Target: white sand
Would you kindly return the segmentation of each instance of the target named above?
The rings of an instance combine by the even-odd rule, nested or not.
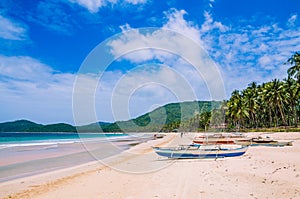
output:
[[[184,135],[182,139],[178,136],[174,139],[174,134],[166,136],[165,138],[141,144],[132,148],[128,151],[102,162],[107,165],[99,165],[99,163],[93,163],[80,167],[67,169],[49,174],[26,178],[0,184],[1,197],[22,198],[120,198],[240,198],[300,198],[300,133],[277,133],[267,135],[282,140],[286,139],[294,140],[293,146],[283,147],[250,147],[244,156],[238,157],[213,160],[211,159],[205,160],[201,159],[191,160],[170,160],[159,156],[154,153],[150,146],[161,145],[169,145],[186,144],[192,141],[193,134]]]

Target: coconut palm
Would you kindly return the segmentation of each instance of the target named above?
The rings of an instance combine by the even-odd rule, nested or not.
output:
[[[249,111],[249,119],[250,119],[249,123],[252,128],[254,126],[257,127],[256,116],[256,111],[258,106],[257,101],[257,94],[258,96],[257,90],[257,86],[256,82],[252,82],[246,89],[242,91],[243,98],[248,111]]]
[[[296,52],[286,61],[292,65],[291,68],[288,69],[288,75],[295,78],[297,82],[296,85],[296,96],[298,100],[296,102],[296,108],[297,106],[298,110],[295,111],[296,116],[300,114],[296,112],[299,111],[300,108],[300,52]],[[296,120],[298,121],[298,116]]]
[[[267,126],[270,127],[272,126],[273,122],[273,113],[272,115],[273,109],[273,105],[271,96],[270,91],[270,82],[266,83],[263,83],[260,88],[259,93],[259,99],[258,97],[260,104],[260,108],[262,116],[260,117],[263,117],[264,121],[265,121],[267,117],[269,122]]]
[[[275,117],[275,127],[278,126],[279,123],[278,118],[279,113],[281,118],[281,119],[284,125],[286,125],[286,122],[284,110],[284,104],[286,104],[287,100],[287,95],[284,89],[284,85],[283,82],[282,82],[277,79],[272,80],[272,81],[265,84],[264,85],[262,92],[263,97],[266,103],[267,102],[269,104],[269,108],[272,110]],[[269,117],[271,113],[269,110]]]
[[[299,120],[300,110],[300,52],[295,52],[287,62],[292,65],[288,70],[288,78],[282,81],[275,79],[269,82],[258,85],[254,82],[249,84],[247,88],[241,91],[236,90],[232,93],[231,97],[227,102],[226,120],[233,125],[238,128],[242,125],[242,127],[267,127],[283,125],[293,125],[297,126]]]
[[[289,121],[290,121],[290,117],[293,116],[293,121],[294,122],[289,122],[290,125],[293,124],[297,127],[298,120],[297,111],[297,103],[299,99],[299,97],[297,94],[298,87],[299,87],[296,80],[292,79],[290,76],[286,79],[284,79],[284,83],[285,89],[288,95],[287,100],[289,106],[287,106],[287,110],[289,117]]]
[[[232,96],[228,102],[227,104],[228,108],[228,112],[227,112],[230,118],[232,118],[234,124],[238,129],[239,130],[241,126],[244,127],[245,120],[244,119],[248,117],[249,117],[249,113],[241,94],[240,93],[238,90],[235,90],[232,94]]]
[[[210,123],[211,117],[211,112],[204,112],[200,114],[200,118],[199,123],[200,127],[204,128],[204,131],[207,131],[208,128]]]
[[[292,65],[291,68],[289,68],[287,72],[288,72],[288,75],[297,79],[298,83],[300,83],[300,54],[299,52],[295,52],[288,60],[287,63],[290,63]]]

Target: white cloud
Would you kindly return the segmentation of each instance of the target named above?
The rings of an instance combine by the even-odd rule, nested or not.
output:
[[[212,15],[207,12],[203,12],[206,20],[201,27],[201,38],[207,51],[218,64],[222,72],[227,92],[228,98],[234,89],[244,89],[250,82],[255,81],[259,83],[269,81],[275,78],[281,79],[286,77],[286,71],[288,67],[284,63],[291,55],[295,51],[300,48],[300,28],[296,26],[287,29],[274,22],[268,24],[256,25],[256,23],[251,22],[245,25],[240,25],[239,21],[231,21],[231,24],[220,22],[225,28],[218,29]],[[293,21],[296,17],[292,16],[289,21]],[[238,24],[234,26],[233,24]]]
[[[209,0],[208,3],[209,7],[212,8],[213,8],[213,3],[214,5],[215,0]]]
[[[197,55],[195,53],[188,50],[189,46],[184,43],[183,39],[190,39],[198,45],[202,44],[201,43],[200,36],[200,32],[199,28],[192,23],[184,20],[183,16],[187,13],[183,10],[179,10],[171,9],[170,11],[165,13],[168,20],[166,24],[159,28],[151,34],[144,34],[136,29],[132,29],[128,23],[120,27],[123,32],[122,37],[117,40],[111,41],[110,45],[112,48],[112,54],[116,56],[123,56],[123,53],[129,49],[133,49],[135,51],[131,53],[124,55],[124,58],[137,63],[149,60],[155,59],[164,60],[162,59],[168,60],[173,57],[168,53],[163,50],[164,48],[169,49],[174,49],[174,52],[170,53],[176,53],[179,51],[184,54],[188,52],[191,54]],[[158,49],[152,50],[154,49],[140,49],[140,46],[146,47],[150,47],[154,45],[161,46],[160,51]],[[172,33],[174,31],[178,33],[178,35]],[[179,38],[178,36],[180,34],[183,35]]]
[[[186,60],[190,65],[194,67],[194,73],[198,74],[198,78],[202,80],[206,85],[210,93],[209,93],[201,98],[224,99],[223,83],[218,69],[200,45],[202,43],[200,39],[200,29],[191,22],[186,21],[183,17],[186,12],[183,10],[178,11],[178,10],[173,9],[166,13],[168,20],[162,28],[145,30],[131,29],[127,24],[121,28],[125,31],[120,37],[109,42],[111,49],[111,53],[117,58],[121,57],[121,58],[129,60],[134,63],[141,63],[155,59],[174,68],[180,60],[179,57]],[[180,75],[188,74],[181,70]],[[189,79],[190,77],[185,76],[184,79]],[[180,66],[176,69],[180,72]]]
[[[96,97],[97,116],[100,118],[105,117],[111,117],[110,120],[123,120],[138,116],[150,110],[153,104],[160,105],[168,103],[172,101],[187,101],[199,99],[224,99],[224,94],[223,83],[218,70],[201,47],[200,32],[199,28],[191,22],[184,20],[185,11],[182,10],[178,11],[173,9],[165,13],[168,20],[162,28],[150,29],[133,29],[127,24],[120,27],[124,33],[110,39],[108,43],[111,54],[123,64],[122,59],[132,61],[131,66],[124,72],[115,74],[109,71],[105,72],[101,78]],[[89,104],[93,104],[91,100],[81,98],[77,103]],[[93,118],[84,117],[79,119],[79,122],[92,122]],[[93,115],[94,109],[82,106],[77,107],[84,107],[84,111],[89,110],[89,115]],[[114,115],[111,115],[111,109],[112,107]],[[129,107],[135,107],[133,110]]]
[[[0,85],[1,99],[0,97],[1,111],[0,120],[12,120],[24,118],[43,123],[64,122],[72,123],[72,96],[73,84],[75,77],[73,74],[56,72],[50,67],[31,57],[10,57],[0,56]]]
[[[194,23],[186,21],[184,18],[184,15],[187,14],[185,10],[181,10],[171,9],[170,11],[166,12],[165,13],[168,20],[166,24],[164,24],[162,28],[169,29],[173,31],[175,31],[193,40],[199,44],[201,43],[200,38],[200,31],[198,27]]]
[[[151,65],[137,67],[123,75],[115,85],[112,94],[111,102],[115,120],[123,120],[138,116],[144,113],[149,110],[149,108],[153,106],[153,104],[165,104],[171,101],[190,101],[196,99],[196,95],[192,86],[188,82],[186,78],[182,76],[179,72],[167,66],[161,65],[153,65],[149,64]],[[137,108],[135,103],[134,105],[136,110],[132,112],[135,115],[129,115],[130,111],[130,101],[136,101],[140,102],[144,101],[144,103],[141,107]],[[144,110],[144,112],[140,112]]]
[[[272,62],[274,61],[270,59],[272,58],[267,55],[263,55],[265,56],[260,57],[258,61],[258,62],[260,65],[262,67],[268,70],[274,69],[275,67]]]
[[[295,26],[295,23],[297,19],[298,15],[296,14],[292,15],[288,20],[288,24],[287,22],[288,26]]]
[[[119,0],[68,0],[72,3],[76,3],[81,6],[89,10],[89,12],[93,13],[97,13],[100,8],[109,4],[117,4],[119,1]],[[140,4],[144,4],[148,1],[146,0],[125,0],[124,2],[126,3],[135,5]],[[121,0],[120,1],[121,2],[122,2]]]
[[[70,0],[71,1],[69,2],[76,3],[81,6],[84,7],[90,11],[88,12],[94,13],[98,12],[99,8],[105,5],[106,4],[106,0]]]
[[[146,0],[125,0],[125,2],[130,3],[134,5],[139,4],[144,4],[148,1]]]
[[[283,65],[293,52],[300,48],[300,28],[295,26],[289,29],[285,29],[278,24],[274,23],[255,26],[257,25],[232,26],[232,24],[226,24],[221,21],[215,21],[211,12],[204,12],[205,21],[200,27],[184,19],[184,15],[187,14],[184,10],[179,11],[173,9],[166,13],[168,20],[162,28],[174,30],[191,38],[197,43],[204,47],[212,57],[218,63],[226,88],[228,97],[234,89],[244,89],[250,82],[255,81],[259,83],[265,82],[275,78],[282,78],[286,77],[286,71],[288,66]],[[174,39],[169,35],[164,35],[154,34],[143,35],[137,29],[127,36],[127,40],[124,37],[122,43],[120,39],[117,43],[112,43],[115,47],[113,53],[118,55],[126,49],[119,49],[124,47],[131,48],[137,48],[143,45],[147,46],[151,42],[158,43],[157,35],[167,41],[171,41],[179,49],[183,49],[179,52],[187,51],[191,53],[192,49],[185,49],[181,46],[180,41]],[[177,60],[177,57],[162,55],[161,59],[156,58],[160,52],[151,50],[141,50],[122,57],[137,63],[142,63],[148,60],[156,59],[173,67]],[[293,15],[289,21],[294,22],[297,17]],[[123,31],[131,29],[127,24],[127,29],[123,29]],[[195,52],[194,56],[200,55],[199,52]],[[184,74],[186,71],[180,71]],[[164,46],[169,45],[165,43]]]
[[[21,23],[14,22],[11,20],[0,15],[0,38],[6,39],[9,40],[23,40],[27,38],[27,31],[24,25],[19,24]]]
[[[100,121],[116,121],[125,120],[136,117],[149,111],[153,106],[153,104],[160,105],[166,104],[175,101],[180,101],[193,100],[196,98],[194,90],[187,80],[177,71],[166,66],[162,65],[154,65],[150,64],[134,68],[126,73],[122,73],[119,71],[107,71],[102,74],[100,81],[97,81],[99,77],[91,75],[81,75],[77,76],[77,82],[74,91],[73,108],[76,124],[85,124]]]
[[[207,11],[206,12],[205,10],[204,15],[205,20],[201,27],[201,32],[207,32],[215,30],[223,32],[225,32],[229,30],[229,27],[228,27],[220,22],[218,21],[214,21],[214,20],[211,14]]]
[[[167,65],[155,64],[143,64],[124,73],[121,73],[117,71],[106,71],[101,78],[101,82],[99,82],[97,93],[95,98],[96,104],[96,113],[99,120],[103,120],[103,117],[110,121],[119,120],[124,120],[139,116],[153,109],[153,105],[160,106],[171,102],[182,101],[192,101],[198,99],[207,100],[211,100],[209,88],[208,90],[205,80],[197,70],[192,65],[181,59],[176,59],[175,63],[172,63],[172,67],[168,67]],[[84,116],[78,120],[84,123],[88,123],[95,120],[91,118]],[[88,99],[85,100],[81,98],[79,101],[80,103],[87,104]],[[83,107],[82,113],[88,109],[88,108],[83,105],[78,107]],[[80,96],[88,96],[86,94]],[[90,111],[93,115],[93,110]]]
[[[201,73],[190,64],[182,59],[177,58],[174,60],[169,59],[171,68],[167,65],[150,62],[143,63],[124,72],[117,71],[105,71],[101,77],[100,84],[84,75],[79,77],[81,80],[76,87],[75,100],[73,104],[76,108],[74,112],[77,124],[84,124],[104,120],[108,121],[125,120],[141,115],[152,109],[154,104],[156,106],[178,101],[189,101],[199,99],[209,99],[210,94],[206,84],[205,80],[212,82],[217,82],[218,77],[212,73],[212,78],[204,78],[200,75],[205,75],[205,72]],[[98,85],[97,93],[93,92]],[[130,40],[123,38],[122,42]],[[161,54],[153,52],[156,55]],[[119,63],[124,65],[124,62]],[[128,67],[121,65],[125,68]]]
[[[0,75],[14,79],[18,80],[22,80],[34,82],[41,81],[48,79],[53,73],[54,71],[49,67],[35,59],[25,56],[15,56],[11,57],[1,56],[0,54]]]

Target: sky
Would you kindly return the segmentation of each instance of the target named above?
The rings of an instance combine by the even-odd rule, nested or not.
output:
[[[289,66],[284,64],[293,53],[300,50],[300,0],[254,0],[250,1],[240,0],[97,0],[1,0],[0,8],[0,122],[25,119],[44,124],[63,122],[71,124],[86,124],[98,121],[112,122],[136,117],[167,103],[182,101],[207,100],[219,100],[228,99],[234,90],[245,88],[251,82],[262,83],[276,78],[281,80],[287,76],[286,70]]]

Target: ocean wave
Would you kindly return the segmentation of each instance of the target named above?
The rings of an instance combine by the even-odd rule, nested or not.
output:
[[[33,142],[17,143],[10,143],[0,144],[0,149],[15,147],[25,147],[42,146],[56,145],[61,144],[70,144],[78,142],[81,142],[79,141],[74,141],[58,140],[56,141],[49,141]]]
[[[83,137],[68,139],[59,139],[39,140],[32,140],[22,141],[4,142],[0,143],[0,150],[2,149],[16,147],[30,147],[41,146],[39,147],[46,146],[50,146],[54,147],[58,145],[66,144],[81,143],[96,142],[94,141],[103,142],[108,142],[106,141],[112,142],[124,139],[128,139],[130,136],[122,134],[114,134],[114,136],[110,136],[106,137],[107,136],[89,138]]]

